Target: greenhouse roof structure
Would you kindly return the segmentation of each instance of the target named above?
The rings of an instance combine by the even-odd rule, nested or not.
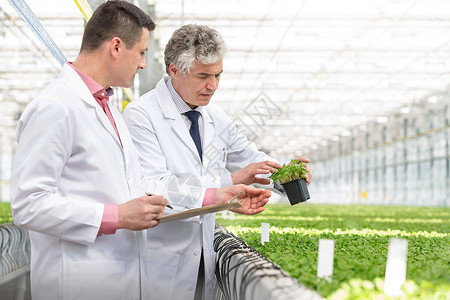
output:
[[[306,155],[352,134],[357,130],[366,130],[369,122],[384,123],[394,116],[408,113],[415,107],[438,100],[435,96],[449,89],[450,76],[450,5],[447,0],[376,0],[362,1],[350,0],[334,1],[330,0],[298,1],[288,0],[228,1],[184,0],[145,1],[141,0],[133,3],[150,11],[157,25],[153,36],[157,46],[151,55],[159,64],[159,74],[163,74],[163,50],[173,31],[182,25],[190,23],[204,24],[219,30],[227,44],[228,51],[224,61],[224,70],[219,87],[212,101],[222,107],[258,147],[275,156],[288,158],[299,154]],[[1,126],[11,132],[3,135],[3,143],[14,143],[14,126],[26,104],[59,74],[60,64],[31,30],[7,0],[0,0],[0,36],[2,40],[0,47],[0,101],[3,107],[0,117]],[[78,53],[85,20],[73,0],[47,0],[37,1],[25,0],[67,59],[72,61]],[[93,8],[101,1],[88,1]],[[140,82],[140,86],[152,87],[150,83]]]

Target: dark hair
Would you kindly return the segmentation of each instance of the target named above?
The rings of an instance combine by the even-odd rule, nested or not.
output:
[[[85,28],[82,41],[81,50],[91,51],[99,48],[102,43],[115,37],[119,37],[125,44],[128,49],[131,49],[140,39],[142,35],[142,30],[144,27],[151,31],[155,29],[155,24],[151,18],[146,13],[136,6],[126,1],[111,0],[104,3],[97,8],[88,22]]]

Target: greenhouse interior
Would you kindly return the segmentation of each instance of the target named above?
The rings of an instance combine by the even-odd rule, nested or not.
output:
[[[168,299],[450,299],[450,3],[446,0],[385,0],[381,1],[283,0],[214,1],[198,0],[127,0],[151,18],[157,26],[150,33],[145,68],[136,73],[131,87],[114,87],[109,103],[120,113],[129,105],[155,88],[166,74],[165,51],[174,31],[187,24],[205,25],[216,30],[223,38],[226,48],[220,80],[211,102],[228,116],[237,133],[249,141],[248,148],[255,147],[282,165],[294,165],[293,159],[306,158],[306,172],[310,178],[306,190],[307,197],[294,204],[283,189],[250,182],[253,186],[272,191],[263,212],[252,215],[224,208],[194,217],[197,221],[215,215],[214,236],[209,239],[215,259],[213,273],[195,270],[199,275],[194,297],[179,298],[171,289],[167,294]],[[0,299],[39,299],[34,292],[42,282],[33,277],[33,251],[38,243],[33,234],[48,235],[74,245],[77,241],[44,229],[32,230],[32,221],[18,224],[14,210],[14,166],[19,147],[17,129],[26,107],[48,86],[56,80],[66,62],[72,62],[79,56],[84,29],[93,13],[105,0],[0,0],[0,101],[3,107],[0,114]],[[110,299],[86,288],[85,294],[69,293],[61,283],[62,291],[56,299]],[[165,299],[142,292],[137,298],[126,291],[116,299]],[[213,287],[213,298],[205,289],[197,295],[202,280]],[[172,277],[176,278],[184,267],[181,260]],[[102,243],[100,235],[88,244]],[[202,267],[205,253],[200,245]],[[47,163],[53,163],[50,153],[46,158]],[[115,200],[122,204],[132,198]],[[203,186],[206,195],[212,186]],[[172,290],[184,289],[181,283]],[[55,124],[47,123],[49,132]],[[116,228],[118,233],[128,230]]]

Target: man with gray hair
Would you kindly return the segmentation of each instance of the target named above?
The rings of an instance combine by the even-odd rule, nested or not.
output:
[[[271,173],[280,167],[276,160],[259,151],[254,144],[249,142],[246,137],[238,133],[231,119],[218,107],[209,102],[217,88],[222,71],[222,61],[226,52],[226,46],[220,34],[215,30],[206,26],[193,24],[183,26],[174,32],[164,51],[167,76],[161,79],[155,88],[127,106],[123,114],[134,142],[138,149],[141,162],[148,175],[169,184],[176,183],[182,190],[186,183],[211,188],[218,188],[240,183],[247,184],[269,184],[269,180],[256,175]],[[213,299],[213,283],[215,263],[215,253],[213,247],[215,213],[203,216],[165,223],[147,232],[149,249],[148,264],[150,277],[149,288],[157,299]],[[196,207],[182,200],[175,204],[190,208]],[[204,202],[196,205],[203,206],[210,204]],[[309,162],[306,158],[301,158],[302,161]]]

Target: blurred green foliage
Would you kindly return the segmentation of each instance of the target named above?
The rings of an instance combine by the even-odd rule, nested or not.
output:
[[[310,288],[317,291],[328,299],[450,299],[450,208],[374,206],[340,205],[314,205],[306,203],[298,205],[276,204],[268,205],[263,213],[253,216],[236,215],[235,220],[224,220],[218,213],[217,221],[229,231],[245,240],[248,245],[256,249],[281,267],[292,276]],[[384,295],[383,288],[389,241],[391,237],[402,238],[408,241],[407,271],[403,297],[388,297]],[[334,258],[334,270],[331,282],[317,278],[318,239],[331,239],[335,241]],[[270,224],[270,242],[260,245],[262,222]]]
[[[11,210],[10,203],[8,202],[0,202],[0,224],[7,223],[11,223],[13,222],[11,214]]]

